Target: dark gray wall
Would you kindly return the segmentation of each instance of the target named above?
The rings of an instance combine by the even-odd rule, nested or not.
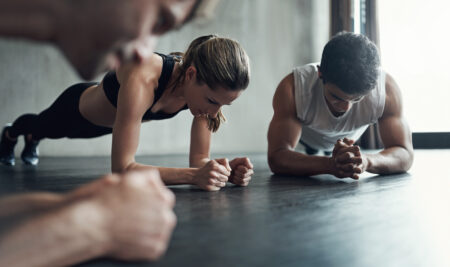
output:
[[[271,102],[273,94],[280,80],[291,71],[294,66],[320,60],[321,49],[328,39],[329,15],[328,0],[253,0],[231,1],[222,0],[217,7],[215,19],[203,24],[193,23],[177,31],[164,36],[160,41],[156,50],[160,52],[184,51],[192,39],[204,34],[215,33],[238,40],[247,51],[251,59],[252,75],[250,86],[232,106],[223,108],[228,121],[213,138],[212,151],[217,153],[230,152],[261,152],[267,149],[266,133],[272,114]],[[58,50],[49,45],[9,39],[0,39],[0,124],[10,122],[23,113],[36,113],[49,106],[52,102],[64,89],[80,80]],[[192,117],[189,112],[183,112],[173,119],[165,121],[144,123],[142,127],[141,140],[138,154],[157,154],[188,153],[190,126]],[[66,139],[43,141],[40,147],[41,155],[106,155],[110,153],[111,136],[88,140],[70,140]],[[20,142],[16,152],[17,156],[23,146]]]

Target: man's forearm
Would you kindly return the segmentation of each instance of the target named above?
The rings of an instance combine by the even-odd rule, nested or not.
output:
[[[330,158],[325,156],[313,156],[307,155],[294,151],[285,149],[272,153],[272,155],[269,155],[269,164],[273,172],[277,174],[295,175],[302,176],[308,176],[322,174],[331,174],[332,170],[330,166]]]
[[[99,208],[94,204],[88,201],[77,201],[51,210],[47,210],[35,216],[28,219],[11,229],[7,229],[0,238],[0,266],[25,266],[29,267],[36,266],[64,266],[73,264],[103,255],[108,250],[108,237],[106,234],[103,214]]]
[[[366,154],[368,165],[366,171],[377,174],[385,174],[400,173],[405,172],[409,170],[413,162],[413,151],[410,151],[402,147],[392,147],[382,150],[381,152],[374,154]]]
[[[0,0],[0,36],[21,37],[43,41],[52,40],[56,34],[56,28],[58,24],[59,17],[64,16],[63,12],[68,9],[65,6],[67,1],[43,0]]]
[[[3,197],[0,201],[0,220],[7,220],[10,218],[19,216],[23,214],[29,214],[29,213],[42,211],[46,209],[53,208],[63,203],[64,199],[63,195],[52,193],[27,193],[25,194],[19,194],[11,196]]]

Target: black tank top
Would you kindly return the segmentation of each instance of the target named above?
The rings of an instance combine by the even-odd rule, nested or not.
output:
[[[161,120],[171,118],[178,114],[182,110],[188,109],[187,104],[181,109],[174,113],[169,114],[162,112],[151,113],[151,109],[155,104],[161,97],[169,81],[173,71],[175,64],[174,56],[155,53],[162,57],[163,61],[162,71],[160,77],[158,81],[158,86],[155,91],[154,100],[151,106],[145,113],[142,120]],[[120,85],[117,79],[116,72],[114,71],[110,71],[104,76],[103,81],[103,86],[105,94],[110,102],[117,108],[117,102]]]

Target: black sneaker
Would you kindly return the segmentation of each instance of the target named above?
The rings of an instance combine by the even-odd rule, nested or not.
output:
[[[11,166],[15,166],[14,148],[17,143],[17,140],[13,141],[12,141],[8,138],[5,136],[6,132],[10,127],[11,129],[11,124],[6,124],[2,131],[0,143],[0,162],[5,165]]]
[[[24,139],[25,145],[23,150],[21,154],[21,158],[24,163],[28,165],[37,165],[39,161],[39,154],[38,149],[39,141],[33,140],[34,139],[28,140],[27,139],[27,135],[24,135]]]

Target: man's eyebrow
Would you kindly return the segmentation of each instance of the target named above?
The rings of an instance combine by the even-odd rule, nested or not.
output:
[[[197,0],[194,5],[190,13],[184,21],[183,24],[191,21],[191,20],[204,18],[208,19],[214,16],[214,12],[218,4],[221,0]]]
[[[205,1],[203,0],[197,0],[194,5],[191,11],[187,17],[183,22],[176,26],[176,29],[180,28],[182,25],[191,21],[196,17],[197,13],[197,11],[202,1]]]

